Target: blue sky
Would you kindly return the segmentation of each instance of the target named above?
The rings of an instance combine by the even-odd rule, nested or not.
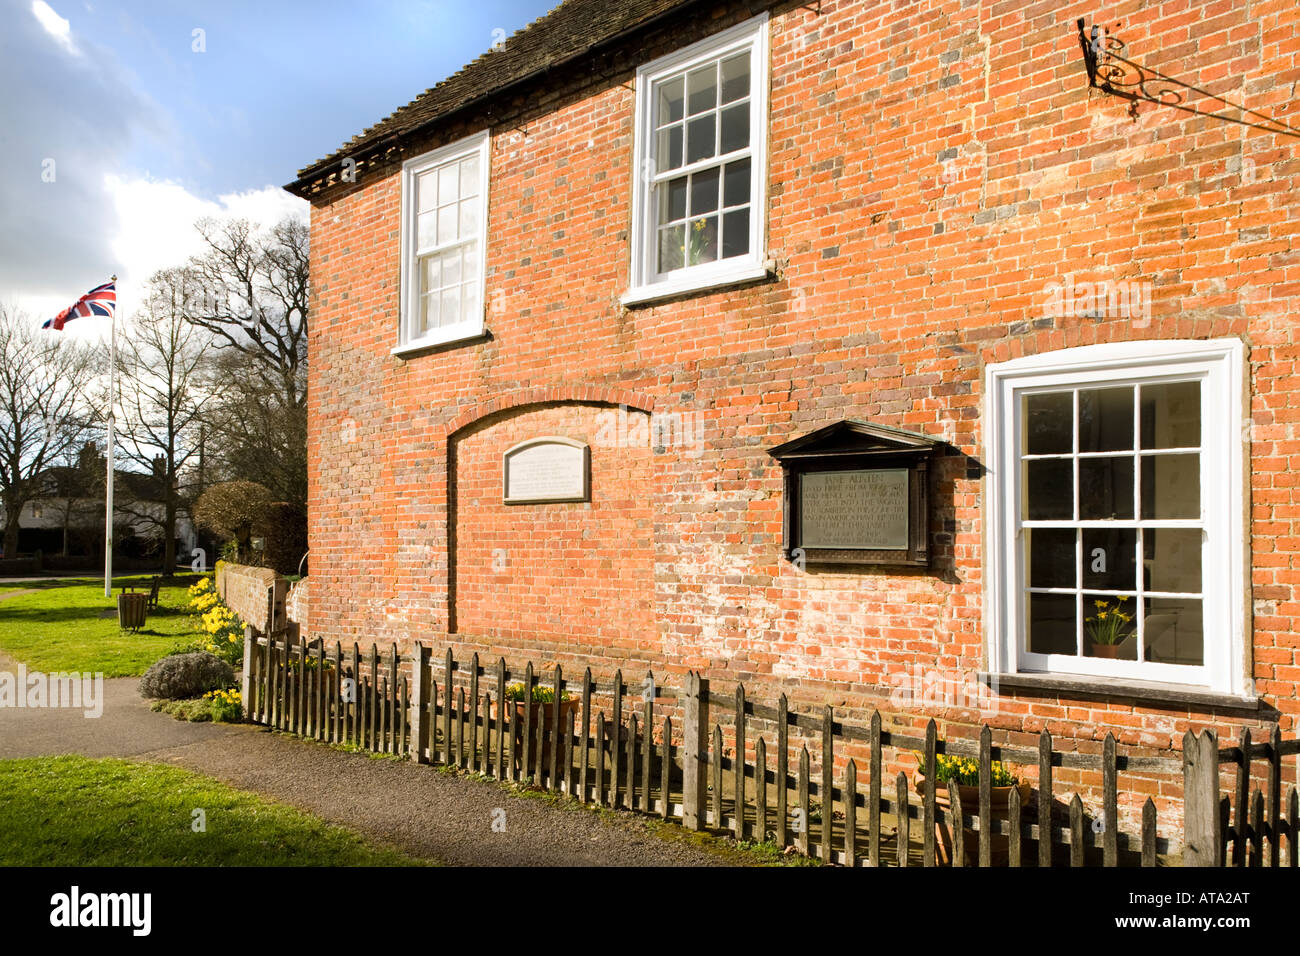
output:
[[[268,222],[286,215],[306,216],[306,205],[278,189],[301,169],[489,49],[496,31],[512,33],[551,9],[559,0],[356,0],[352,3],[227,0],[0,0],[0,276],[0,299],[36,314],[60,307],[117,271],[123,311],[139,300],[133,292],[153,270],[180,260],[193,249],[192,221],[200,215],[241,215]]]

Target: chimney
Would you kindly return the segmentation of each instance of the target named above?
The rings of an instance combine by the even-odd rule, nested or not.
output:
[[[166,470],[166,460],[164,456],[160,454],[152,458],[152,474],[155,479],[160,479],[164,478]]]

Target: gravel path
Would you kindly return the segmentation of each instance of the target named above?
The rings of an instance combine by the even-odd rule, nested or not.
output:
[[[174,764],[303,809],[414,855],[452,865],[487,866],[721,866],[751,864],[750,858],[721,844],[697,845],[676,828],[627,813],[596,812],[566,801],[553,802],[512,793],[491,782],[440,772],[433,767],[347,752],[252,726],[184,722],[149,710],[148,703],[139,697],[136,678],[104,680],[104,710],[97,720],[71,708],[0,708],[0,758],[75,753],[93,757],[115,756]],[[16,663],[0,653],[0,671],[16,672]]]
[[[478,866],[726,866],[749,862],[740,854],[720,846],[710,850],[674,837],[672,827],[659,827],[630,813],[600,813],[563,801],[555,803],[506,791],[496,784],[401,761],[341,752],[327,746],[243,725],[235,735],[140,755],[141,759],[172,763],[305,809],[331,822],[346,825],[415,855],[453,865]]]

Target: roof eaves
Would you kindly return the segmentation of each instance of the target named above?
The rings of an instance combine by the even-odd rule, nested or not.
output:
[[[306,200],[340,182],[330,171],[349,157],[359,163],[379,152],[389,152],[405,140],[420,135],[436,125],[546,75],[556,69],[567,66],[623,41],[629,36],[654,25],[685,8],[701,4],[705,0],[680,0],[651,16],[631,24],[622,29],[570,54],[546,62],[525,74],[492,87],[444,112],[427,117],[408,127],[395,130],[369,143],[364,142],[366,135],[390,120],[491,54],[484,53],[437,85],[355,137],[334,153],[300,170],[297,179],[283,187],[287,191]],[[516,32],[515,36],[534,28],[544,17]],[[348,149],[357,143],[358,149]]]

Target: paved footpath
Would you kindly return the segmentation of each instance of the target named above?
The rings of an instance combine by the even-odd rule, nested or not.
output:
[[[656,833],[649,821],[629,813],[599,813],[562,802],[559,806],[509,793],[492,783],[440,772],[431,767],[347,752],[252,726],[186,722],[153,712],[138,694],[136,677],[104,680],[104,711],[100,719],[85,718],[80,710],[0,708],[0,758],[75,753],[93,757],[112,756],[174,764],[297,807],[418,856],[452,865],[549,866],[724,866],[747,862],[739,853],[706,848]],[[0,654],[0,671],[16,672],[15,661]]]

